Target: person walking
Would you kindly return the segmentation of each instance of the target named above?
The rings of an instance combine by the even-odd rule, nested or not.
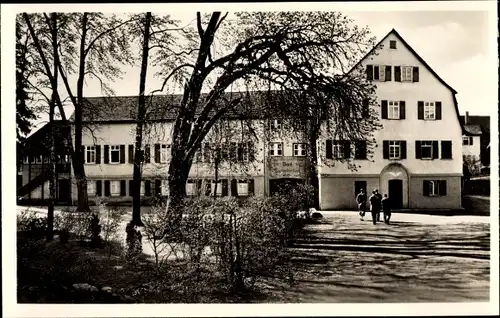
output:
[[[381,201],[383,212],[384,223],[389,224],[391,216],[391,204],[387,194],[384,194],[384,198]]]
[[[372,219],[373,224],[375,225],[377,221],[377,217],[380,212],[381,206],[381,202],[380,198],[378,194],[378,190],[376,188],[372,193],[369,200],[370,200],[371,209]]]
[[[377,212],[377,222],[380,222],[381,208],[382,195],[378,192],[378,189],[376,189],[374,190],[376,197],[377,195],[379,206],[379,210]]]
[[[360,218],[362,222],[366,212],[366,203],[367,197],[362,188],[356,197],[356,203],[357,201],[359,212]]]

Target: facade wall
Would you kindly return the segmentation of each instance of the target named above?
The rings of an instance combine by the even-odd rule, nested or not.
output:
[[[461,209],[461,176],[437,175],[426,175],[424,176],[411,176],[410,181],[410,208],[433,209]],[[446,196],[423,196],[423,184],[424,180],[446,180],[447,186],[447,192]]]
[[[469,155],[476,156],[479,160],[481,153],[481,145],[480,136],[470,136],[471,139],[472,137],[472,145],[463,145],[463,155]]]
[[[366,181],[367,187],[367,192],[370,193],[373,189],[378,188],[380,179],[378,175],[340,175],[338,176],[321,176],[320,181],[320,208],[323,210],[353,210],[357,209],[355,186],[355,181]]]

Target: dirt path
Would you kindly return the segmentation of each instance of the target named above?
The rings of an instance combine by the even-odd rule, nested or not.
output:
[[[489,300],[489,254],[490,246],[488,218],[466,217],[442,217],[415,215],[394,215],[396,221],[390,225],[380,223],[374,226],[367,217],[362,223],[355,212],[326,213],[320,224],[307,225],[303,236],[298,239],[295,247],[290,250],[293,254],[292,265],[296,281],[294,285],[286,285],[276,280],[267,280],[259,284],[269,296],[268,302],[326,302],[330,303],[349,302],[442,302],[485,301]]]

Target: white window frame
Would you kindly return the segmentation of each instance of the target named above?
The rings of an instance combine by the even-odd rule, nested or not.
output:
[[[333,141],[332,144],[332,154],[333,158],[340,159],[344,157],[344,150],[343,143],[339,141]]]
[[[42,155],[38,155],[36,156],[35,157],[35,163],[38,164],[42,164],[43,162]]]
[[[87,180],[87,192],[89,196],[93,196],[96,195],[96,184],[94,180]]]
[[[86,146],[85,149],[85,163],[88,164],[95,164],[96,162],[96,147],[94,146]],[[90,153],[90,161],[87,160]],[[92,159],[93,157],[93,161]]]
[[[110,180],[110,192],[111,196],[120,196],[120,184],[120,180]]]
[[[188,179],[186,183],[186,195],[191,196],[197,195],[196,194],[196,180],[192,179]]]
[[[121,155],[120,150],[120,146],[118,145],[110,145],[109,150],[109,163],[112,164],[120,164],[120,157]],[[112,160],[112,156],[113,152],[117,152],[118,154],[118,160],[119,161],[115,162]]]
[[[426,160],[432,160],[433,158],[433,142],[431,141],[421,141],[420,147],[421,159]],[[424,157],[424,150],[423,152],[424,147],[426,148],[430,148],[430,156],[428,157]]]
[[[168,180],[161,180],[161,187],[160,185],[161,195],[163,196],[167,196],[168,194]]]
[[[387,117],[389,119],[400,119],[400,102],[398,101],[388,101],[388,107],[387,112],[388,110]]]
[[[293,156],[296,156],[301,157],[306,156],[307,152],[307,144],[305,143],[294,143],[293,146]]]
[[[471,136],[463,136],[462,139],[462,144],[466,146],[470,146],[471,145],[470,142],[473,137]]]
[[[248,180],[239,179],[237,183],[237,192],[238,196],[247,196],[249,195],[248,188]]]
[[[295,123],[296,131],[302,132],[306,130],[306,120],[304,119],[300,119]]]
[[[170,144],[160,144],[160,163],[162,164],[166,164],[169,160],[170,148]]]
[[[424,120],[435,120],[436,118],[436,111],[435,102],[424,102]]]
[[[437,181],[433,180],[429,180],[429,196],[439,196],[439,186]]]
[[[379,81],[385,81],[385,73],[386,75],[385,69],[385,65],[378,65],[379,69]]]
[[[282,128],[282,121],[279,119],[272,119],[270,122],[270,129],[274,131],[280,131]]]
[[[143,196],[145,195],[145,182],[143,181],[141,181],[140,191],[140,195]]]
[[[401,159],[401,142],[399,141],[389,141],[389,159],[392,160],[397,160]]]
[[[281,142],[271,142],[269,145],[269,155],[272,156],[283,156],[283,143]]]
[[[402,82],[412,82],[413,80],[413,66],[402,66],[401,69],[401,78]]]
[[[217,192],[216,196],[222,196],[222,180],[218,180],[217,185]],[[214,194],[216,181],[212,179],[210,182],[211,187],[210,188],[210,193],[212,197]]]

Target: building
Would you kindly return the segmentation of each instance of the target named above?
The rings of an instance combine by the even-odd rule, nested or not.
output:
[[[388,193],[397,209],[461,209],[462,147],[462,130],[454,90],[442,80],[396,31],[392,30],[374,49],[353,68],[352,72],[361,72],[377,84],[378,105],[370,105],[380,116],[383,128],[375,133],[377,144],[372,162],[367,160],[361,143],[335,140],[322,133],[317,141],[320,208],[324,210],[356,209],[355,196],[361,187],[368,191],[377,188],[383,193]],[[289,113],[278,114],[265,112],[267,103],[284,102],[277,93],[255,91],[250,93],[239,93],[243,99],[239,108],[225,117],[224,134],[215,132],[207,136],[191,167],[186,188],[187,195],[212,195],[227,196],[272,195],[281,183],[288,181],[309,183],[308,139],[302,131],[307,121],[291,118]],[[111,201],[131,201],[132,176],[135,134],[137,96],[133,97],[95,97],[86,99],[83,116],[85,126],[83,144],[89,197],[104,196]],[[145,197],[168,195],[166,177],[170,153],[171,131],[181,95],[154,96],[151,101],[148,131],[144,141],[145,159],[140,193]],[[354,161],[361,167],[356,171],[350,170],[347,165],[335,160],[354,155]],[[72,182],[71,197],[76,201],[76,185]],[[219,161],[214,160],[214,150],[219,153]],[[216,161],[218,172],[215,176]]]
[[[462,130],[455,95],[456,91],[443,81],[393,28],[351,71],[366,73],[367,78],[376,82],[377,88],[378,105],[372,105],[379,112],[384,128],[375,132],[378,148],[374,155],[374,163],[361,159],[356,161],[361,166],[355,174],[344,165],[329,166],[320,163],[320,195],[321,209],[354,209],[356,205],[354,197],[361,187],[370,192],[377,187],[381,193],[388,194],[396,209],[461,209],[462,146]],[[326,135],[322,137],[332,146],[331,157],[325,160],[332,160],[337,156],[343,156],[342,142],[328,140]]]
[[[463,154],[468,164],[473,171],[478,173],[485,168],[487,169],[490,164],[490,150],[489,146],[490,142],[490,116],[471,116],[466,111],[465,116],[460,116],[464,126],[464,129],[470,134],[462,136],[463,140]]]

